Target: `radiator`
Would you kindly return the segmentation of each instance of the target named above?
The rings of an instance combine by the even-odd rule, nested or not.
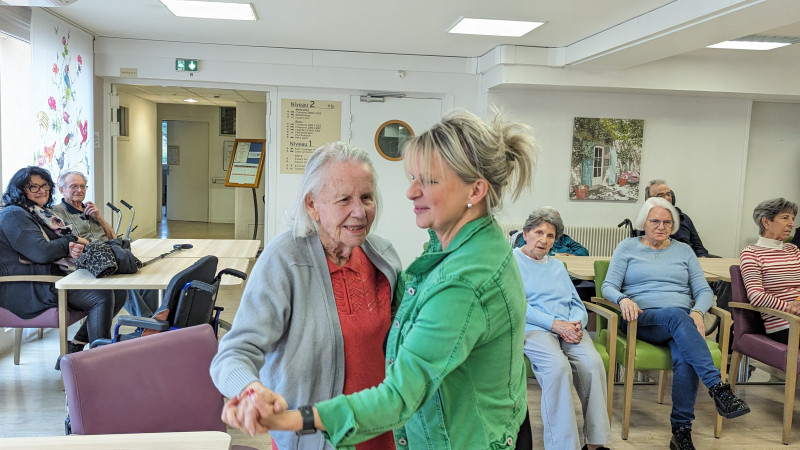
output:
[[[629,236],[627,228],[623,227],[591,226],[579,225],[577,226],[565,226],[565,233],[586,248],[591,256],[611,256],[618,243]],[[506,237],[510,240],[510,232],[522,229],[523,223],[519,223],[500,223]]]

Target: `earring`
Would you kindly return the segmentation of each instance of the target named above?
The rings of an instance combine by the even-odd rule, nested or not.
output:
[[[468,209],[473,207],[472,203],[467,203],[467,207]]]

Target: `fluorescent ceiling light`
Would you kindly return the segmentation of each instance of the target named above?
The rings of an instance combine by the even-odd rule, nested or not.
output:
[[[780,42],[765,42],[743,41],[733,40],[735,41],[726,41],[708,46],[708,48],[727,49],[756,50],[769,50],[790,45],[790,43]]]
[[[188,98],[183,100],[183,101],[189,103],[198,103],[199,101],[195,99],[191,98]]]
[[[482,35],[520,37],[524,35],[543,24],[545,22],[535,22],[504,20],[465,18],[462,17],[455,25],[448,30],[449,33]]]
[[[249,20],[253,21],[257,20],[252,3],[233,3],[209,1],[189,0],[160,0],[174,15],[182,17],[218,19],[237,20]]]

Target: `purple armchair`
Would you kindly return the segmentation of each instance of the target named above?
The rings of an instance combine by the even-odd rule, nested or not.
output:
[[[796,382],[800,367],[798,359],[798,347],[800,343],[800,317],[778,310],[753,306],[749,304],[739,266],[730,266],[732,297],[730,305],[734,321],[733,351],[730,365],[731,369],[729,380],[731,387],[735,387],[742,355],[749,357],[786,372],[785,387],[782,442],[788,445],[791,439],[791,429]],[[760,314],[762,312],[785,319],[790,322],[788,345],[777,342],[767,337]]]
[[[46,310],[36,317],[28,319],[23,319],[19,317],[10,310],[0,307],[0,327],[15,328],[14,347],[14,364],[19,365],[21,348],[22,332],[24,328],[40,328],[39,336],[42,336],[42,328],[59,328],[60,355],[65,355],[67,348],[67,327],[88,315],[86,311],[79,311],[69,310],[66,305],[66,295],[65,291],[59,291],[58,306]],[[20,276],[0,276],[0,283],[15,282],[23,282],[54,283],[63,277],[46,275],[36,275]]]
[[[220,419],[224,399],[212,382],[209,372],[210,363],[217,350],[217,341],[211,326],[204,324],[65,355],[62,360],[61,365],[69,412],[68,422],[74,434],[107,434],[194,431],[227,431],[226,425]]]

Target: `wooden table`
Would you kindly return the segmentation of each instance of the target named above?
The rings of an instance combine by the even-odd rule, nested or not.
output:
[[[208,255],[214,255],[220,258],[238,258],[255,259],[261,242],[257,240],[215,239],[152,239],[148,238],[134,240],[131,245],[132,252],[143,262],[173,250],[173,246],[177,244],[191,244],[194,248],[181,250],[169,256],[169,258],[179,257],[188,258],[197,258]]]
[[[170,281],[177,273],[195,263],[200,257],[174,257],[170,256],[142,268],[135,274],[116,274],[100,278],[96,278],[85,269],[79,269],[56,282],[56,288],[60,290],[83,289],[104,289],[108,290],[123,289],[156,289],[161,290],[166,289]],[[226,268],[232,268],[246,273],[251,260],[243,258],[219,258],[217,271]],[[221,280],[221,286],[241,285],[242,279],[226,275]]]
[[[610,257],[587,256],[556,256],[556,258],[565,263],[569,274],[575,278],[594,281],[594,262],[597,260],[610,260]],[[700,265],[705,274],[707,281],[725,281],[730,282],[730,278],[729,269],[731,265],[739,265],[740,262],[738,258],[699,258]]]
[[[143,433],[133,434],[81,435],[56,436],[0,438],[0,448],[7,449],[72,449],[79,450],[104,449],[127,450],[152,449],[157,448],[179,450],[226,450],[231,448],[231,436],[226,433],[217,431],[202,431],[198,432]]]

